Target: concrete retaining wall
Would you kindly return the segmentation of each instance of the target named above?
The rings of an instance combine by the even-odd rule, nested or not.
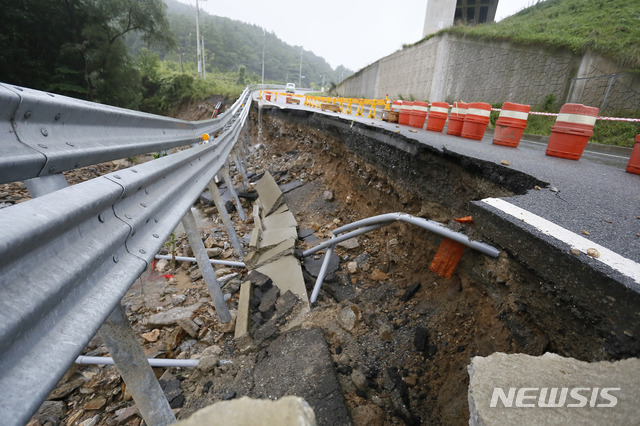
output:
[[[445,34],[398,51],[370,65],[344,81],[338,87],[338,96],[383,98],[387,94],[394,99],[398,98],[434,101],[455,101],[501,103],[508,101],[540,106],[550,94],[554,95],[557,107],[565,103],[567,96],[571,95],[570,101],[599,107],[603,100],[609,78],[576,81],[570,93],[571,78],[616,73],[622,72],[621,67],[596,55],[579,56],[567,51],[513,45],[509,43],[482,41]],[[615,80],[607,100],[607,110],[636,109],[640,103],[640,78],[618,75]]]

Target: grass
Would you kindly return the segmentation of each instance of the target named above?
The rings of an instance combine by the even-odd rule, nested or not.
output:
[[[640,5],[637,0],[545,0],[497,23],[482,25],[475,27],[460,25],[441,31],[460,35],[476,37],[484,40],[505,41],[526,45],[535,45],[568,49],[577,54],[592,50],[624,67],[640,71]]]

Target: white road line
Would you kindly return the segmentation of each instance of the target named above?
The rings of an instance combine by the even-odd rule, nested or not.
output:
[[[600,257],[594,259],[603,263],[613,269],[633,279],[635,282],[640,284],[640,264],[622,256],[605,247],[591,241],[541,217],[501,199],[495,198],[488,198],[481,201],[505,213],[534,227],[540,232],[566,244],[576,249],[585,254],[589,248],[595,248],[600,253]]]

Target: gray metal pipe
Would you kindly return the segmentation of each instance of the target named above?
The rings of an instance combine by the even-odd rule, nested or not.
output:
[[[194,368],[198,366],[200,360],[196,359],[172,359],[152,358],[148,358],[149,364],[153,367],[167,367]],[[75,363],[83,365],[115,365],[112,357],[103,357],[85,356],[81,355],[76,358]]]
[[[246,264],[242,262],[234,261],[227,261],[223,260],[209,259],[209,262],[213,265],[217,265],[228,266],[233,267],[246,268]],[[169,255],[161,255],[159,254],[154,257],[160,260],[171,260],[175,259],[177,261],[197,262],[197,258],[193,257],[177,256],[173,257]]]
[[[489,256],[496,257],[499,255],[500,251],[494,247],[484,243],[470,240],[466,235],[451,230],[440,223],[422,218],[399,212],[380,215],[360,220],[334,229],[330,240],[324,242],[313,248],[303,252],[302,256],[306,257],[326,248],[328,248],[325,256],[310,298],[310,303],[315,303],[317,299],[329,262],[329,258],[334,246],[338,243],[393,223],[399,221],[412,224],[428,230],[444,237],[455,241]]]

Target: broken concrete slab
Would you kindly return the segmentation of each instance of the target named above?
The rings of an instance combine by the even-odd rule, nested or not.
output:
[[[252,285],[251,281],[246,281],[241,284],[238,305],[238,312],[236,321],[236,325],[234,337],[237,340],[248,334],[250,319],[250,302],[252,290]]]
[[[289,210],[281,213],[274,213],[262,219],[263,229],[274,229],[290,227],[297,227],[297,222],[293,214]]]
[[[260,250],[268,249],[276,246],[289,239],[297,237],[297,230],[293,227],[287,227],[289,228],[268,229],[262,232],[262,236],[258,244]]]
[[[350,418],[329,350],[322,329],[318,328],[293,330],[281,335],[268,346],[258,357],[259,361],[254,368],[254,396],[276,398],[285,395],[294,395],[304,398],[314,410],[318,424],[335,425],[347,425],[351,424]]]
[[[195,304],[188,307],[176,307],[156,314],[147,319],[146,325],[150,327],[158,327],[178,324],[179,319],[190,319],[194,312],[202,306],[201,301]]]
[[[282,204],[279,208],[275,210],[272,214],[280,214],[290,210],[286,204]],[[263,215],[263,217],[265,216],[267,215]]]
[[[468,394],[471,425],[516,424],[628,424],[637,423],[640,397],[640,359],[635,358],[612,362],[607,361],[590,363],[549,353],[539,357],[522,354],[495,353],[487,357],[474,357],[468,368],[470,382]]]
[[[292,255],[295,249],[295,244],[296,240],[293,238],[289,238],[281,243],[261,253],[257,253],[257,255],[245,260],[245,263],[249,269],[255,269],[271,261],[274,261],[284,256]]]
[[[310,307],[301,268],[297,259],[292,256],[286,256],[256,269],[257,271],[268,276],[273,280],[273,284],[277,286],[283,294],[289,289],[295,295],[303,301],[306,311],[310,310]]]
[[[256,189],[259,195],[258,202],[263,206],[263,217],[273,213],[281,204],[283,200],[283,194],[272,175],[267,172],[256,184]]]
[[[215,424],[230,426],[260,425],[265,426],[316,426],[316,419],[312,408],[303,398],[292,396],[286,396],[274,401],[267,399],[253,399],[246,396],[239,399],[218,402],[196,412],[187,419],[176,423],[176,426],[207,426]]]

